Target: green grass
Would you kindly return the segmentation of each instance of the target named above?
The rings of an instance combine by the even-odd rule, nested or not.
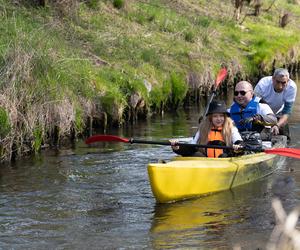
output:
[[[0,68],[0,85],[4,100],[0,105],[1,136],[6,138],[12,134],[17,135],[10,138],[13,142],[1,147],[2,159],[8,159],[11,152],[9,147],[14,143],[19,147],[19,153],[29,145],[24,145],[22,137],[32,141],[32,151],[39,151],[43,143],[47,143],[52,133],[59,127],[59,137],[69,136],[73,131],[77,136],[85,130],[88,118],[99,117],[104,113],[110,123],[123,123],[127,111],[131,110],[131,96],[138,96],[145,105],[145,110],[158,110],[181,106],[190,88],[187,76],[191,73],[198,74],[200,81],[197,85],[210,85],[222,64],[240,70],[239,74],[250,76],[255,75],[262,69],[267,72],[271,69],[275,58],[279,66],[289,63],[291,50],[295,51],[293,61],[299,60],[299,29],[297,16],[300,12],[300,6],[282,0],[276,1],[276,7],[267,12],[262,12],[259,17],[247,17],[241,26],[234,22],[232,1],[203,0],[199,1],[186,0],[182,1],[140,1],[90,0],[79,4],[77,9],[63,15],[59,14],[50,6],[43,8],[26,7],[12,4],[8,1],[0,0]],[[284,30],[278,27],[279,8],[293,13],[293,18]],[[272,1],[264,1],[264,8],[268,7]],[[66,5],[64,11],[68,10]]]
[[[9,118],[9,115],[6,110],[2,107],[0,107],[0,137],[3,138],[7,136],[11,130],[11,126]]]

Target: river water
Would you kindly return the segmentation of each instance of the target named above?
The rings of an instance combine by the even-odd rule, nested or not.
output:
[[[300,194],[300,175],[299,160],[287,159],[274,174],[262,180],[242,186],[231,191],[227,191],[206,197],[169,204],[156,204],[149,185],[147,173],[147,163],[168,160],[175,156],[168,146],[114,143],[102,143],[93,148],[85,146],[83,141],[78,141],[75,147],[57,152],[43,152],[40,156],[17,162],[13,165],[1,166],[0,171],[0,249],[160,249],[164,248],[195,249],[230,249],[238,245],[246,249],[264,249],[275,224],[275,219],[271,204],[273,198],[278,197],[282,202],[284,208],[288,213],[299,204]],[[195,132],[200,110],[195,108],[149,119],[127,128],[109,131],[109,133],[128,138],[133,136],[138,139],[157,140],[162,141],[174,138],[191,136]],[[291,147],[300,148],[300,111],[300,95],[290,125],[292,137]]]

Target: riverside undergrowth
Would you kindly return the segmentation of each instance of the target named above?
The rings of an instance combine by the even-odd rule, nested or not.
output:
[[[13,2],[0,0],[1,35],[0,40],[0,111],[1,161],[8,161],[25,154],[37,152],[46,145],[58,146],[65,138],[75,139],[86,130],[96,125],[120,125],[126,120],[135,120],[139,116],[182,106],[187,96],[197,96],[197,100],[209,90],[220,67],[225,66],[230,70],[226,86],[231,86],[237,79],[248,79],[271,71],[274,66],[297,65],[299,58],[299,24],[300,7],[296,1],[278,1],[268,10],[273,1],[263,1],[263,12],[258,16],[247,16],[241,24],[233,19],[234,8],[231,1],[195,1],[191,0],[177,1],[164,1],[160,0],[146,1],[74,1],[47,1],[41,6],[30,0]],[[278,26],[278,18],[284,11],[292,13],[289,23],[284,29]],[[245,7],[245,14],[252,10],[252,5]]]

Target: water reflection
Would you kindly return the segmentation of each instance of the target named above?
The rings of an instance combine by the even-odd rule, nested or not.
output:
[[[230,249],[237,243],[246,249],[264,248],[275,223],[271,203],[273,197],[280,197],[286,210],[289,211],[298,204],[300,196],[300,171],[298,160],[287,159],[277,173],[262,180],[235,189],[231,192],[224,192],[198,199],[162,205],[156,204],[149,185],[146,166],[150,162],[156,162],[161,159],[168,160],[175,156],[169,147],[115,143],[103,143],[93,147],[88,147],[79,141],[75,148],[54,152],[45,152],[38,158],[26,159],[10,166],[1,166],[0,174],[0,249],[132,249],[190,248],[201,249]],[[189,137],[196,131],[199,115],[202,109],[194,108],[185,112],[181,111],[160,117],[153,117],[132,126],[112,130],[107,133],[127,137],[151,140],[166,140],[179,137]],[[299,101],[298,97],[291,121],[292,147],[300,148],[300,129],[298,113]]]
[[[151,232],[153,235],[153,244],[154,248],[173,248],[179,245],[187,244],[185,239],[189,238],[188,247],[195,247],[200,246],[206,248],[232,248],[236,243],[243,244],[243,238],[238,237],[239,233],[235,237],[230,234],[231,230],[235,230],[247,220],[254,224],[259,223],[265,228],[271,228],[269,221],[273,217],[272,212],[268,208],[271,203],[259,204],[260,200],[264,200],[271,195],[272,178],[268,178],[254,184],[246,185],[235,189],[231,191],[221,192],[217,194],[197,199],[169,204],[157,205],[155,208],[155,215],[152,223]],[[261,210],[270,211],[269,214],[259,215]],[[261,242],[257,245],[253,244],[253,248],[258,247],[262,247]],[[260,205],[259,209],[252,205],[255,203]],[[228,236],[231,240],[227,241]]]

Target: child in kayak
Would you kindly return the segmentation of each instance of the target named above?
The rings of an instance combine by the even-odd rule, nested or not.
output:
[[[225,103],[222,101],[212,101],[207,112],[206,117],[202,120],[200,124],[197,132],[193,139],[190,143],[193,144],[209,145],[213,145],[228,146],[233,148],[233,151],[237,152],[242,147],[241,144],[243,141],[241,136],[234,124],[227,111]],[[214,148],[200,149],[196,147],[184,146],[179,146],[175,144],[179,141],[176,139],[174,140],[170,140],[172,147],[173,151],[178,154],[184,156],[205,156],[214,158],[221,157],[227,157],[232,155],[232,150],[228,151],[229,150],[218,149]]]

